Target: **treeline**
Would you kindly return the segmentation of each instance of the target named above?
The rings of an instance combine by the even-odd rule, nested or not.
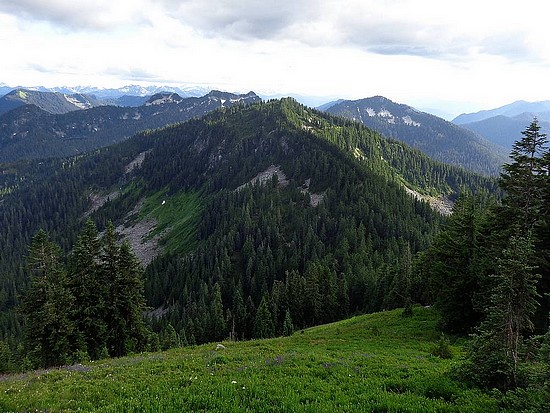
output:
[[[420,255],[417,271],[428,280],[431,297],[442,316],[442,326],[448,333],[473,334],[471,344],[462,373],[464,378],[488,389],[515,390],[517,410],[537,407],[533,411],[548,411],[550,396],[550,333],[549,329],[550,299],[550,157],[546,139],[536,120],[522,133],[523,137],[514,144],[510,163],[504,165],[499,184],[506,194],[501,204],[493,199],[464,194],[460,197],[444,231],[439,234],[431,247]]]

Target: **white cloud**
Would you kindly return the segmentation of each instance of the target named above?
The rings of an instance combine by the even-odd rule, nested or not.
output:
[[[273,3],[262,0],[98,0],[94,2],[71,0],[0,0],[0,45],[3,55],[2,82],[14,84],[91,83],[108,86],[135,81],[207,84],[220,89],[257,92],[359,98],[380,94],[405,103],[458,100],[484,106],[502,98],[501,104],[517,99],[550,99],[550,88],[545,85],[550,66],[550,26],[535,0],[512,1],[466,0],[452,3],[432,0],[282,0]]]
[[[84,1],[80,0],[0,0],[0,11],[14,15],[24,19],[49,22],[54,25],[73,30],[111,30],[121,25],[142,24],[147,21],[144,11],[149,1],[105,0]]]

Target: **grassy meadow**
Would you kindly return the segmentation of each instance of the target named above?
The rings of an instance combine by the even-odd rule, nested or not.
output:
[[[401,310],[354,317],[340,322],[295,332],[291,337],[243,342],[224,342],[225,349],[216,349],[217,343],[171,350],[159,353],[147,353],[42,371],[36,371],[0,377],[0,412],[281,412],[499,412],[497,401],[484,393],[453,379],[450,373],[453,363],[459,362],[461,347],[452,346],[455,358],[444,359],[431,355],[440,337],[435,328],[436,314],[430,309],[415,307],[413,318],[403,318]]]

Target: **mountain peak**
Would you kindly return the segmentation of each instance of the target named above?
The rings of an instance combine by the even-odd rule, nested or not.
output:
[[[161,92],[153,95],[147,100],[145,104],[146,106],[155,105],[169,104],[173,103],[178,104],[182,102],[183,98],[174,92]]]
[[[507,153],[504,148],[495,145],[473,133],[436,116],[417,110],[408,105],[396,103],[383,96],[375,96],[353,101],[347,100],[329,107],[326,112],[341,116],[360,122],[386,136],[400,140],[422,151],[437,160],[460,166],[481,173],[495,175],[500,171],[500,166],[507,160]]]

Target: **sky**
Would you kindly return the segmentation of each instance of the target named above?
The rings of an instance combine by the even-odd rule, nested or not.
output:
[[[252,90],[264,97],[292,95],[312,107],[335,99],[358,99],[378,95],[422,109],[455,115],[501,106],[517,100],[537,101],[550,99],[550,16],[543,1],[531,0],[239,0],[0,0],[0,83],[12,86],[85,86],[118,87],[131,84],[146,85],[196,86],[242,93]]]

